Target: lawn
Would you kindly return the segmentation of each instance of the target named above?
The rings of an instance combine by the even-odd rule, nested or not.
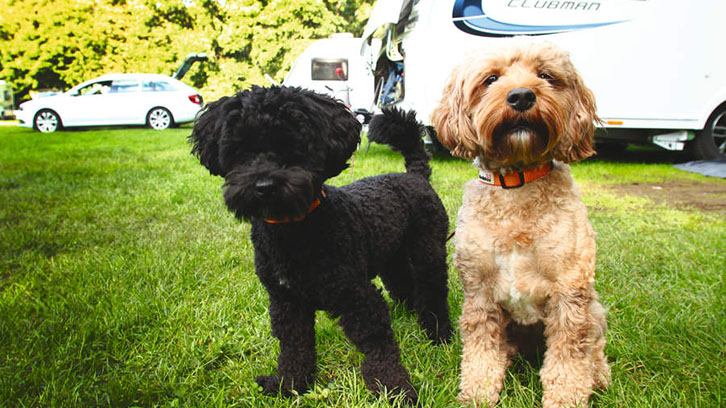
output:
[[[389,403],[368,393],[357,368],[363,358],[345,338],[336,322],[323,313],[317,314],[318,380],[309,393],[289,399],[261,395],[253,379],[258,375],[273,372],[279,343],[270,335],[266,293],[255,277],[247,225],[235,221],[222,204],[220,178],[212,176],[190,155],[186,140],[190,127],[158,132],[144,129],[104,129],[41,134],[15,127],[1,127],[0,138],[0,406],[109,406],[386,407]],[[597,288],[609,313],[608,354],[614,383],[591,399],[594,407],[718,407],[726,405],[726,218],[723,211],[707,211],[672,200],[659,200],[618,189],[622,185],[657,182],[666,192],[670,184],[723,187],[725,182],[673,169],[668,155],[664,161],[648,159],[646,163],[602,158],[573,165],[573,173],[580,186],[598,237]],[[429,345],[414,316],[397,306],[391,312],[404,363],[425,407],[455,407],[461,346],[458,334],[448,346]],[[476,174],[468,163],[453,159],[435,158],[432,181],[446,206],[454,228],[463,183]],[[509,369],[500,407],[540,406],[541,391],[536,368],[520,359]],[[354,156],[353,167],[330,182],[341,185],[364,176],[403,170],[403,160],[383,146],[361,147]],[[450,267],[451,318],[458,319],[462,298],[457,271]]]

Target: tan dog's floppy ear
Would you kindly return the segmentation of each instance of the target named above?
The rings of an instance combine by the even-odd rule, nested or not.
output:
[[[469,102],[465,89],[466,78],[458,74],[462,70],[458,67],[452,73],[442,92],[442,99],[431,115],[431,121],[436,131],[439,140],[453,155],[467,159],[474,159],[477,155],[478,149],[477,136],[467,110]]]
[[[596,115],[596,105],[594,93],[586,87],[581,77],[575,72],[571,93],[573,92],[574,105],[568,126],[567,133],[560,143],[558,148],[555,152],[555,158],[566,163],[571,163],[583,160],[595,154],[594,141],[595,123],[601,123],[601,119]]]

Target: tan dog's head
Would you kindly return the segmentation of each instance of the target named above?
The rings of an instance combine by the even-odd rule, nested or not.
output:
[[[553,158],[568,163],[584,159],[594,154],[593,141],[595,122],[599,122],[593,93],[585,87],[581,78],[570,61],[569,54],[550,43],[518,38],[508,42],[503,50],[467,60],[453,71],[443,91],[442,100],[432,114],[432,122],[438,133],[439,140],[455,155],[467,159],[478,158],[483,166],[493,170],[529,169]]]

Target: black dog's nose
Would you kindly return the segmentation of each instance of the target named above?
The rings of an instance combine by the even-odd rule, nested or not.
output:
[[[263,178],[255,182],[255,189],[256,193],[260,196],[266,196],[270,194],[274,187],[274,183],[272,179],[268,178]]]
[[[536,100],[536,95],[531,89],[527,88],[516,88],[510,92],[507,96],[507,103],[513,108],[521,112],[524,112],[533,106]]]

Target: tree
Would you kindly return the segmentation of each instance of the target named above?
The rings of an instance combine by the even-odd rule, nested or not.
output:
[[[296,57],[315,39],[329,37],[332,33],[348,31],[351,27],[360,34],[370,11],[372,1],[352,1],[324,2],[317,0],[275,0],[268,3],[257,1],[227,2],[222,8],[225,14],[223,29],[214,33],[215,37],[208,40],[212,46],[207,53],[213,57],[208,69],[213,70],[203,90],[209,101],[255,84],[266,84],[265,73],[280,83]],[[361,10],[357,14],[354,10]]]
[[[201,90],[208,101],[253,84],[265,84],[265,73],[280,82],[296,57],[312,40],[327,37],[332,33],[348,31],[360,34],[374,0],[134,0],[0,0],[0,45],[0,78],[12,82],[20,99],[26,98],[30,90],[46,88],[64,89],[104,73],[115,72],[144,72],[172,74],[188,53],[207,53],[210,62],[194,65],[184,80]]]

